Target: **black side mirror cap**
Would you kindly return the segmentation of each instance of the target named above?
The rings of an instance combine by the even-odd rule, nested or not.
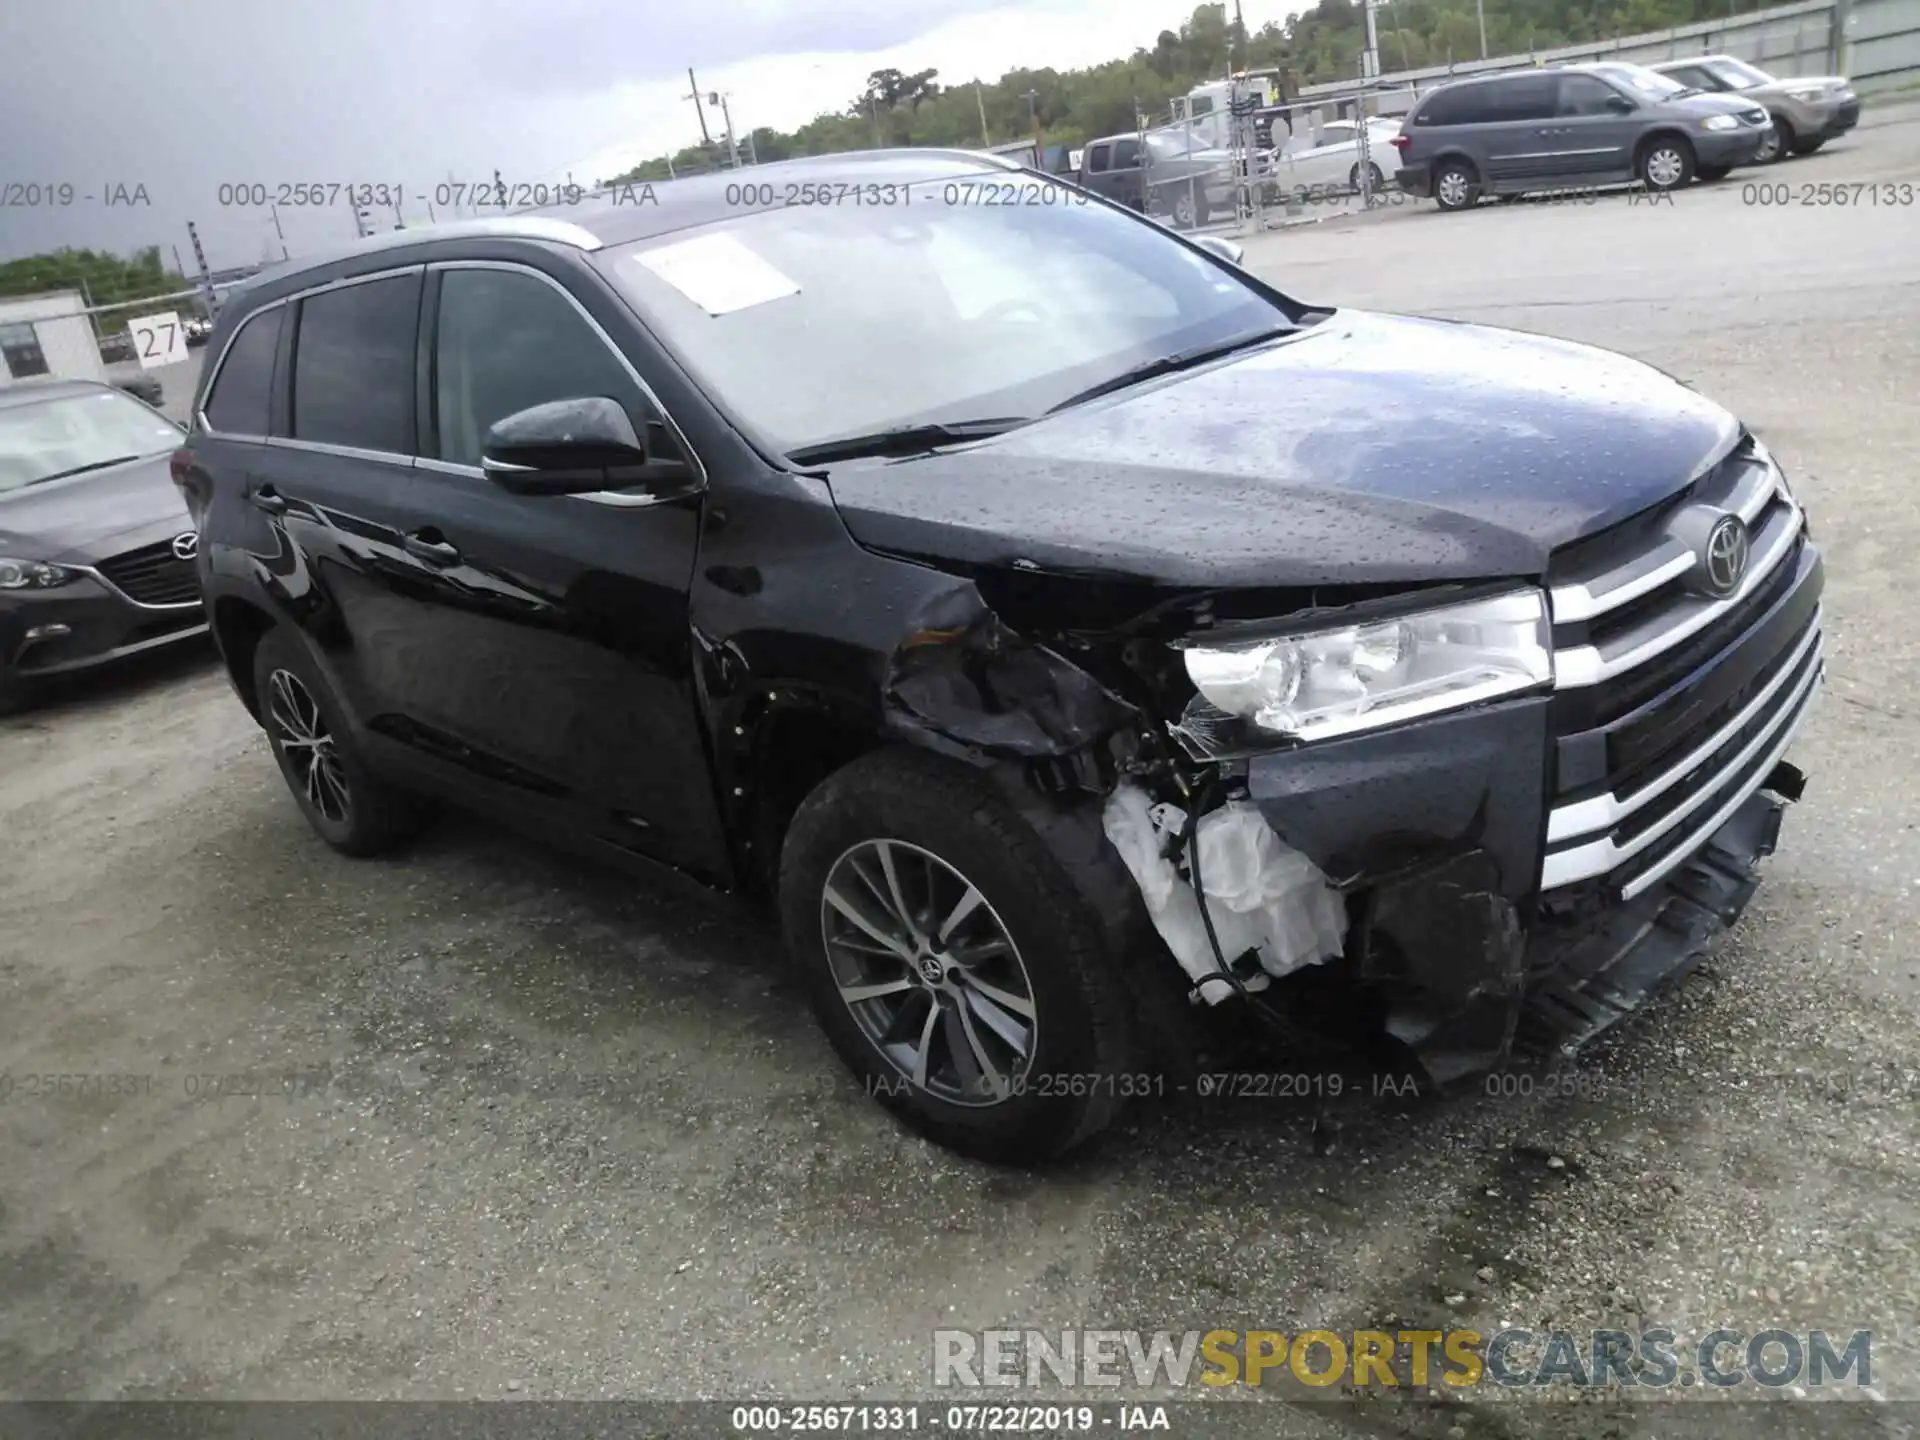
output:
[[[608,397],[583,397],[544,403],[506,416],[489,428],[483,443],[482,468],[488,479],[512,493],[531,495],[585,494],[687,479],[688,468],[677,454],[650,453],[624,407]],[[651,425],[656,452],[671,451],[664,427]]]
[[[1631,114],[1637,108],[1631,100],[1624,96],[1614,95],[1607,100],[1606,105],[1609,111],[1619,114]]]

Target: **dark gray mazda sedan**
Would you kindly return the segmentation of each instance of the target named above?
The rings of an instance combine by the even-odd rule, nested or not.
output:
[[[170,480],[169,459],[184,441],[179,426],[114,387],[76,380],[0,389],[0,714],[31,698],[35,682],[205,634],[206,624],[193,558],[196,536],[179,492]]]

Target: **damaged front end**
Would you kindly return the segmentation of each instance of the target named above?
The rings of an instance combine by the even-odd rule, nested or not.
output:
[[[1138,898],[1196,1011],[1234,1002],[1254,1007],[1290,1045],[1356,1038],[1356,1017],[1436,1087],[1497,1065],[1520,1045],[1576,1048],[1693,964],[1744,906],[1801,780],[1773,746],[1734,775],[1712,755],[1698,765],[1714,798],[1653,884],[1607,874],[1553,889],[1549,816],[1582,781],[1566,764],[1569,723],[1552,668],[1557,632],[1542,590],[1442,585],[1414,596],[1361,593],[1160,592],[1074,576],[1004,572],[973,575],[928,604],[888,666],[888,723],[917,742],[1023,771],[1031,787],[1098,817],[1100,831]],[[1333,995],[1347,1014],[1311,1013]]]

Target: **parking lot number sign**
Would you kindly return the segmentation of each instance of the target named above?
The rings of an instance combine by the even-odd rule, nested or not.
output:
[[[172,312],[129,320],[128,324],[138,362],[143,370],[178,363],[187,359],[188,353],[184,329],[177,315]]]

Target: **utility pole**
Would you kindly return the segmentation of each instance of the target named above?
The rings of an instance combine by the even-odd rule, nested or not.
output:
[[[692,93],[681,98],[692,100],[695,105],[701,133],[703,149],[710,147],[712,142],[702,106],[702,96],[697,84],[693,70],[690,66],[687,71]]]
[[[1484,0],[1476,0],[1476,8],[1478,17],[1480,44],[1480,59],[1485,60],[1488,56],[1488,48],[1484,10]]]
[[[731,168],[739,168],[740,161],[726,95],[718,91],[709,93],[708,104],[721,108],[725,127],[729,164]]]
[[[188,221],[186,226],[190,241],[190,247],[195,257],[199,273],[203,304],[209,317],[214,313],[214,293],[209,269],[196,227],[192,221]]]
[[[1363,0],[1365,16],[1365,49],[1362,59],[1363,80],[1376,80],[1380,73],[1377,33],[1376,10],[1378,0]]]
[[[1035,151],[1035,168],[1044,168],[1045,161],[1044,148],[1041,141],[1041,128],[1037,112],[1038,90],[1029,90],[1024,97],[1029,102],[1030,120]]]
[[[1240,48],[1241,69],[1247,68],[1247,40],[1241,4],[1241,0],[1235,0],[1234,9],[1235,27],[1241,43]],[[1229,70],[1231,75],[1232,67],[1232,57],[1230,53],[1229,58]],[[1232,47],[1230,42],[1230,52]]]
[[[989,146],[991,142],[984,107],[982,83],[976,78],[976,98],[983,146]]]

